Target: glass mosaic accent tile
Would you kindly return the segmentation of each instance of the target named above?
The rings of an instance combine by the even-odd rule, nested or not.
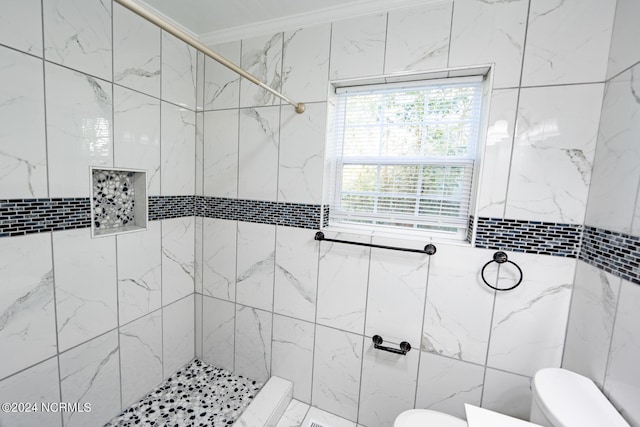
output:
[[[133,172],[109,170],[93,170],[93,195],[94,225],[96,229],[102,229],[122,227],[134,222],[135,214],[134,208],[135,202],[135,191],[133,185]]]

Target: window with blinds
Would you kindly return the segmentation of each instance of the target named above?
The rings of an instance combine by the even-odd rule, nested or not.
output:
[[[332,168],[329,224],[337,226],[362,226],[369,229],[376,228],[429,231],[455,238],[464,239],[467,233],[480,124],[480,113],[482,101],[482,77],[336,88],[333,150],[328,152]]]

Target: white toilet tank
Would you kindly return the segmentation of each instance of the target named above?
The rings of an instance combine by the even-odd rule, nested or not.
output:
[[[537,371],[533,380],[533,397],[530,418],[531,422],[547,427],[631,427],[627,423],[591,380],[579,374],[561,368],[548,368]]]

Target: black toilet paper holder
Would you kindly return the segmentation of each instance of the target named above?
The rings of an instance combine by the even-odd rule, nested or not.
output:
[[[371,338],[374,344],[374,348],[377,349],[397,354],[405,355],[411,350],[411,346],[407,341],[403,341],[399,344],[400,348],[393,348],[385,346],[382,346],[383,338],[379,335],[375,335]]]

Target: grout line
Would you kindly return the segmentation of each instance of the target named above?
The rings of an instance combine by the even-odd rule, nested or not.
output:
[[[385,36],[382,66],[382,71],[384,75],[386,71],[387,47],[388,43],[389,23],[389,12],[385,12]]]
[[[322,242],[318,241],[316,244],[314,240],[314,244],[317,248],[317,259],[316,282],[315,308],[313,326],[313,335],[311,369],[311,380],[310,387],[309,404],[313,403],[313,391],[315,372],[316,347],[317,325],[318,307],[320,284],[320,274],[321,252]]]
[[[365,299],[364,316],[363,328],[362,333],[362,346],[360,366],[359,381],[358,400],[356,418],[356,423],[360,422],[360,408],[362,392],[362,384],[364,364],[365,352],[365,337],[367,320],[367,316],[369,296],[371,272],[371,268],[372,256],[373,248],[368,248],[368,260],[367,283],[367,287]],[[373,241],[373,237],[369,236],[368,237],[369,244]]]
[[[621,295],[623,291],[624,279],[618,278],[619,282],[618,289],[618,296],[615,307],[614,312],[614,317],[611,328],[611,334],[608,345],[608,349],[602,381],[602,390],[604,394],[604,392],[607,381],[611,360],[611,351],[613,347],[613,341],[615,330],[618,320],[619,308],[621,299]]]
[[[425,287],[425,294],[423,308],[422,324],[421,325],[420,340],[417,349],[418,353],[418,357],[416,377],[416,383],[414,397],[414,403],[413,407],[416,408],[417,404],[417,398],[419,386],[420,370],[421,365],[422,349],[422,340],[424,336],[424,332],[426,315],[426,308],[428,301],[429,280],[431,273],[431,264],[432,258],[430,255],[428,258],[427,271]]]
[[[493,290],[493,297],[491,315],[489,325],[489,334],[487,338],[487,345],[483,367],[483,372],[482,387],[479,404],[482,408],[484,398],[486,378],[487,375],[489,355],[491,339],[493,328],[493,324],[495,313],[495,309],[498,295],[497,291]],[[496,273],[496,286],[498,286],[499,280],[499,276],[500,266],[499,264]]]
[[[454,19],[455,5],[455,1],[451,1],[451,14],[449,30],[448,48],[447,53],[447,68],[451,67],[450,63],[451,51],[452,39],[453,31]]]

